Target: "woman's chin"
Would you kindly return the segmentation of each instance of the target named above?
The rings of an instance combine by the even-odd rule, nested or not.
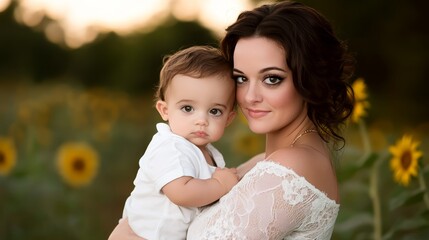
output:
[[[262,124],[256,124],[258,125],[249,124],[249,128],[253,133],[258,134],[263,134],[267,133],[268,130],[265,124],[261,125]]]

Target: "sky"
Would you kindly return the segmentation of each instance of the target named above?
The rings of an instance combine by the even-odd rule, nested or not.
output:
[[[49,40],[56,43],[64,43],[72,48],[77,48],[94,40],[99,33],[112,31],[124,35],[137,31],[147,32],[157,27],[171,14],[179,20],[188,21],[196,20],[216,34],[221,35],[226,27],[235,20],[240,12],[253,7],[251,0],[128,0],[17,0],[17,7],[14,13],[15,18],[20,23],[32,27],[41,26]],[[5,10],[12,0],[0,0],[0,11]],[[47,23],[41,21],[46,17],[54,20]]]

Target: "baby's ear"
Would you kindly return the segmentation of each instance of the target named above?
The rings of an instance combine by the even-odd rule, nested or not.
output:
[[[164,121],[168,121],[168,110],[167,103],[165,101],[159,100],[156,103],[156,108],[159,113],[161,117]]]
[[[236,111],[233,110],[229,113],[226,126],[229,126],[232,122],[236,115]]]

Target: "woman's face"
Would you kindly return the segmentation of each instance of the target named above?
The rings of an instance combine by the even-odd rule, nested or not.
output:
[[[272,133],[291,126],[298,125],[301,118],[298,117],[306,113],[305,103],[294,87],[291,70],[288,67],[286,62],[285,51],[281,46],[272,40],[262,37],[252,37],[248,38],[243,38],[238,41],[233,55],[234,61],[234,67],[233,74],[237,84],[237,100],[248,122],[250,129],[256,133]]]

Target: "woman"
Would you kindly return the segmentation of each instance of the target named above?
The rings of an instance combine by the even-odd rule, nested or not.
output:
[[[227,59],[233,64],[233,76],[237,84],[237,101],[246,118],[252,131],[266,136],[265,152],[251,159],[237,168],[239,174],[242,178],[238,184],[215,204],[205,208],[192,223],[188,231],[187,239],[330,239],[339,209],[339,193],[330,150],[336,150],[336,143],[344,143],[344,139],[341,135],[341,128],[352,111],[353,103],[349,94],[353,93],[346,81],[351,75],[353,61],[346,51],[346,47],[334,34],[331,26],[323,16],[313,9],[299,3],[289,2],[282,2],[259,7],[241,14],[235,23],[228,27],[226,35],[220,45]],[[125,219],[112,234],[111,239],[123,239],[132,235]]]

